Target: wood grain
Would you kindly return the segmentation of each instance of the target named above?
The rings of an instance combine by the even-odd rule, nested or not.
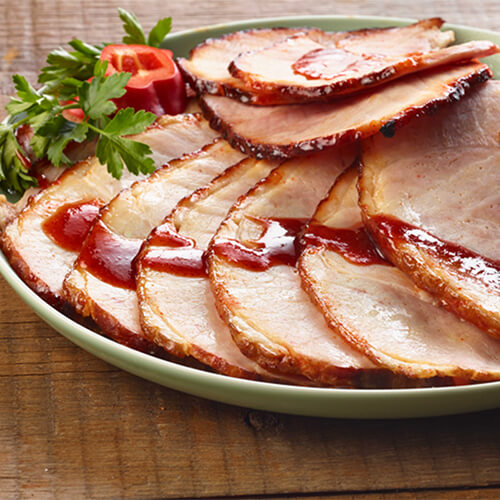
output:
[[[232,407],[184,395],[131,376],[85,353],[41,322],[0,279],[0,498],[193,498],[198,497],[279,498],[396,499],[500,498],[500,411],[431,419],[399,421],[355,421],[293,417]],[[19,71],[33,79],[49,50],[75,36],[91,42],[121,39],[121,27],[116,15],[117,4],[135,11],[147,28],[160,16],[173,15],[175,30],[245,18],[303,14],[386,15],[418,18],[439,15],[451,21],[500,31],[500,3],[495,0],[479,2],[422,0],[410,3],[402,0],[307,2],[297,0],[267,1],[219,0],[203,3],[192,1],[116,1],[100,2],[0,0],[0,41],[0,92],[10,90],[10,73]]]

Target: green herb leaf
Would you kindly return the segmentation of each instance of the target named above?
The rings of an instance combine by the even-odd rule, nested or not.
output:
[[[130,78],[130,73],[115,73],[105,78],[103,71],[103,67],[105,72],[106,64],[96,63],[95,76],[91,82],[83,82],[78,91],[78,95],[81,107],[87,117],[91,119],[96,119],[100,117],[109,115],[116,110],[116,106],[111,99],[119,98],[125,94],[125,86],[128,82]]]
[[[60,47],[49,53],[47,57],[47,66],[42,69],[37,82],[44,84],[44,93],[58,94],[63,81],[66,79],[71,78],[82,81],[86,80],[92,76],[95,64],[99,59],[101,50],[96,46],[89,45],[77,39],[74,39],[68,43],[74,50],[68,51]]]
[[[122,38],[123,43],[128,44],[140,44],[145,45],[147,44],[145,35],[143,30],[137,18],[133,13],[129,12],[122,8],[118,8],[120,18],[123,22],[123,29],[129,35]]]
[[[51,125],[50,130],[45,137],[52,137],[47,149],[47,156],[50,162],[56,166],[60,166],[62,163],[66,164],[70,164],[71,162],[64,153],[64,150],[70,141],[74,141],[80,143],[87,137],[88,125],[83,122],[78,124],[64,119],[62,115],[58,115]],[[43,135],[41,129],[39,135]]]
[[[0,149],[1,153],[0,164],[0,187],[7,191],[11,191],[24,192],[28,187],[37,185],[36,179],[30,176],[26,168],[20,158],[26,154],[19,144],[15,136],[14,130],[6,124],[0,124]]]
[[[123,170],[123,164],[125,164],[128,170],[135,174],[143,173],[145,174],[154,172],[155,168],[154,162],[151,156],[152,152],[149,146],[143,143],[117,136],[107,135],[101,135],[98,141],[96,151],[96,156],[102,164],[107,164],[108,170],[112,176],[118,179],[121,178]]]
[[[11,116],[15,116],[25,112],[26,111],[32,106],[32,102],[24,102],[18,99],[12,97],[9,102],[5,107],[5,108]]]
[[[124,109],[121,109],[105,127],[103,131],[107,134],[114,135],[130,135],[137,134],[141,132],[155,121],[156,117],[153,113],[147,112],[143,110],[136,111],[132,108],[128,108]]]
[[[171,31],[172,23],[172,18],[170,17],[160,19],[150,32],[148,38],[148,45],[155,47],[159,47],[164,40],[167,34]]]
[[[24,76],[18,74],[14,74],[12,78],[17,92],[18,97],[23,101],[33,103],[38,101],[41,96],[28,82]]]

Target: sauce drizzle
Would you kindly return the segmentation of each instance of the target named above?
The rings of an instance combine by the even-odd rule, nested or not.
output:
[[[135,275],[135,259],[143,243],[143,239],[130,239],[120,236],[113,232],[100,220],[98,220],[89,235],[80,253],[78,264],[102,281],[117,287],[135,290],[136,286]]]
[[[72,203],[64,205],[58,208],[54,214],[42,223],[42,228],[46,235],[50,237],[56,244],[68,251],[78,252],[81,248],[88,233],[98,216],[100,207],[103,205],[100,200],[95,199],[89,201]]]
[[[275,265],[284,265],[295,266],[299,253],[299,234],[308,220],[301,218],[271,218],[247,217],[262,226],[262,232],[259,238],[246,244],[234,239],[219,239],[214,242],[212,249],[215,254],[238,266],[255,271],[264,271]]]
[[[496,293],[500,293],[500,262],[485,257],[460,245],[440,239],[425,230],[390,216],[384,215],[378,215],[371,218],[375,224],[381,237],[380,246],[389,245],[391,241],[397,241],[401,243],[419,247],[441,261],[454,272],[461,275],[475,280],[485,285]]]
[[[141,259],[141,265],[157,271],[164,272],[180,276],[191,277],[203,277],[207,275],[205,260],[205,254],[203,250],[196,247],[196,242],[192,239],[179,234],[171,224],[165,223],[155,229],[148,240],[149,244],[144,253]]]
[[[318,224],[310,224],[307,229],[302,240],[303,244],[307,246],[320,247],[325,247],[336,252],[350,262],[359,265],[374,265],[372,264],[390,265],[390,263],[381,256],[372,242],[365,228],[362,227],[355,229],[333,228]]]

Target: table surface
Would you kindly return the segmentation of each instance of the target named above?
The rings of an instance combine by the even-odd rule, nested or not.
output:
[[[175,392],[125,373],[77,348],[37,318],[2,280],[0,291],[0,498],[185,498],[204,497],[266,498],[409,499],[467,499],[500,498],[500,410],[459,416],[405,421],[356,421],[306,418],[261,412],[223,405]],[[500,31],[500,3],[496,0],[437,0],[315,1],[219,0],[201,3],[192,0],[130,1],[0,0],[0,93],[11,92],[10,73],[19,71],[33,80],[48,51],[76,36],[90,42],[121,39],[121,25],[115,12],[118,5],[134,11],[148,29],[159,16],[173,15],[175,30],[246,18],[308,14],[371,15],[423,18],[438,15],[451,22]]]

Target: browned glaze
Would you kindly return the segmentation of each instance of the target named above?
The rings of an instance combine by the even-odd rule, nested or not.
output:
[[[141,265],[154,270],[187,277],[202,277],[207,275],[205,264],[204,253],[203,249],[195,248],[196,243],[193,239],[183,236],[176,231],[174,227],[167,223],[155,228],[148,241],[149,244],[141,259]]]
[[[120,236],[113,232],[100,220],[95,224],[80,253],[78,264],[95,276],[104,282],[118,287],[135,290],[135,259],[143,242],[143,239],[130,239]]]
[[[364,75],[368,75],[376,69],[383,69],[386,58],[380,55],[374,54],[365,54],[361,55],[338,48],[328,47],[313,50],[305,54],[292,65],[293,70],[309,79],[332,79],[338,77],[343,77],[350,73],[353,79]]]
[[[364,227],[353,229],[333,228],[318,224],[310,224],[305,233],[302,240],[302,244],[308,246],[321,247],[325,247],[338,253],[347,260],[355,264],[361,265],[384,264],[389,264],[378,252]]]
[[[42,230],[58,245],[67,250],[76,252],[80,250],[89,231],[98,216],[99,210],[102,205],[102,201],[94,199],[89,201],[83,202],[72,203],[61,206],[54,214],[42,223]]]
[[[417,246],[442,262],[455,273],[475,280],[490,288],[494,293],[500,293],[500,262],[484,257],[473,251],[454,243],[442,240],[422,229],[393,217],[385,215],[378,215],[371,218],[371,222],[375,224],[387,245],[392,241],[396,241],[400,244],[409,244]]]
[[[308,219],[296,218],[268,218],[248,217],[262,226],[262,233],[258,239],[244,243],[233,239],[221,239],[214,242],[212,249],[215,254],[239,266],[255,271],[263,271],[275,265],[295,265],[298,257],[298,236]]]

